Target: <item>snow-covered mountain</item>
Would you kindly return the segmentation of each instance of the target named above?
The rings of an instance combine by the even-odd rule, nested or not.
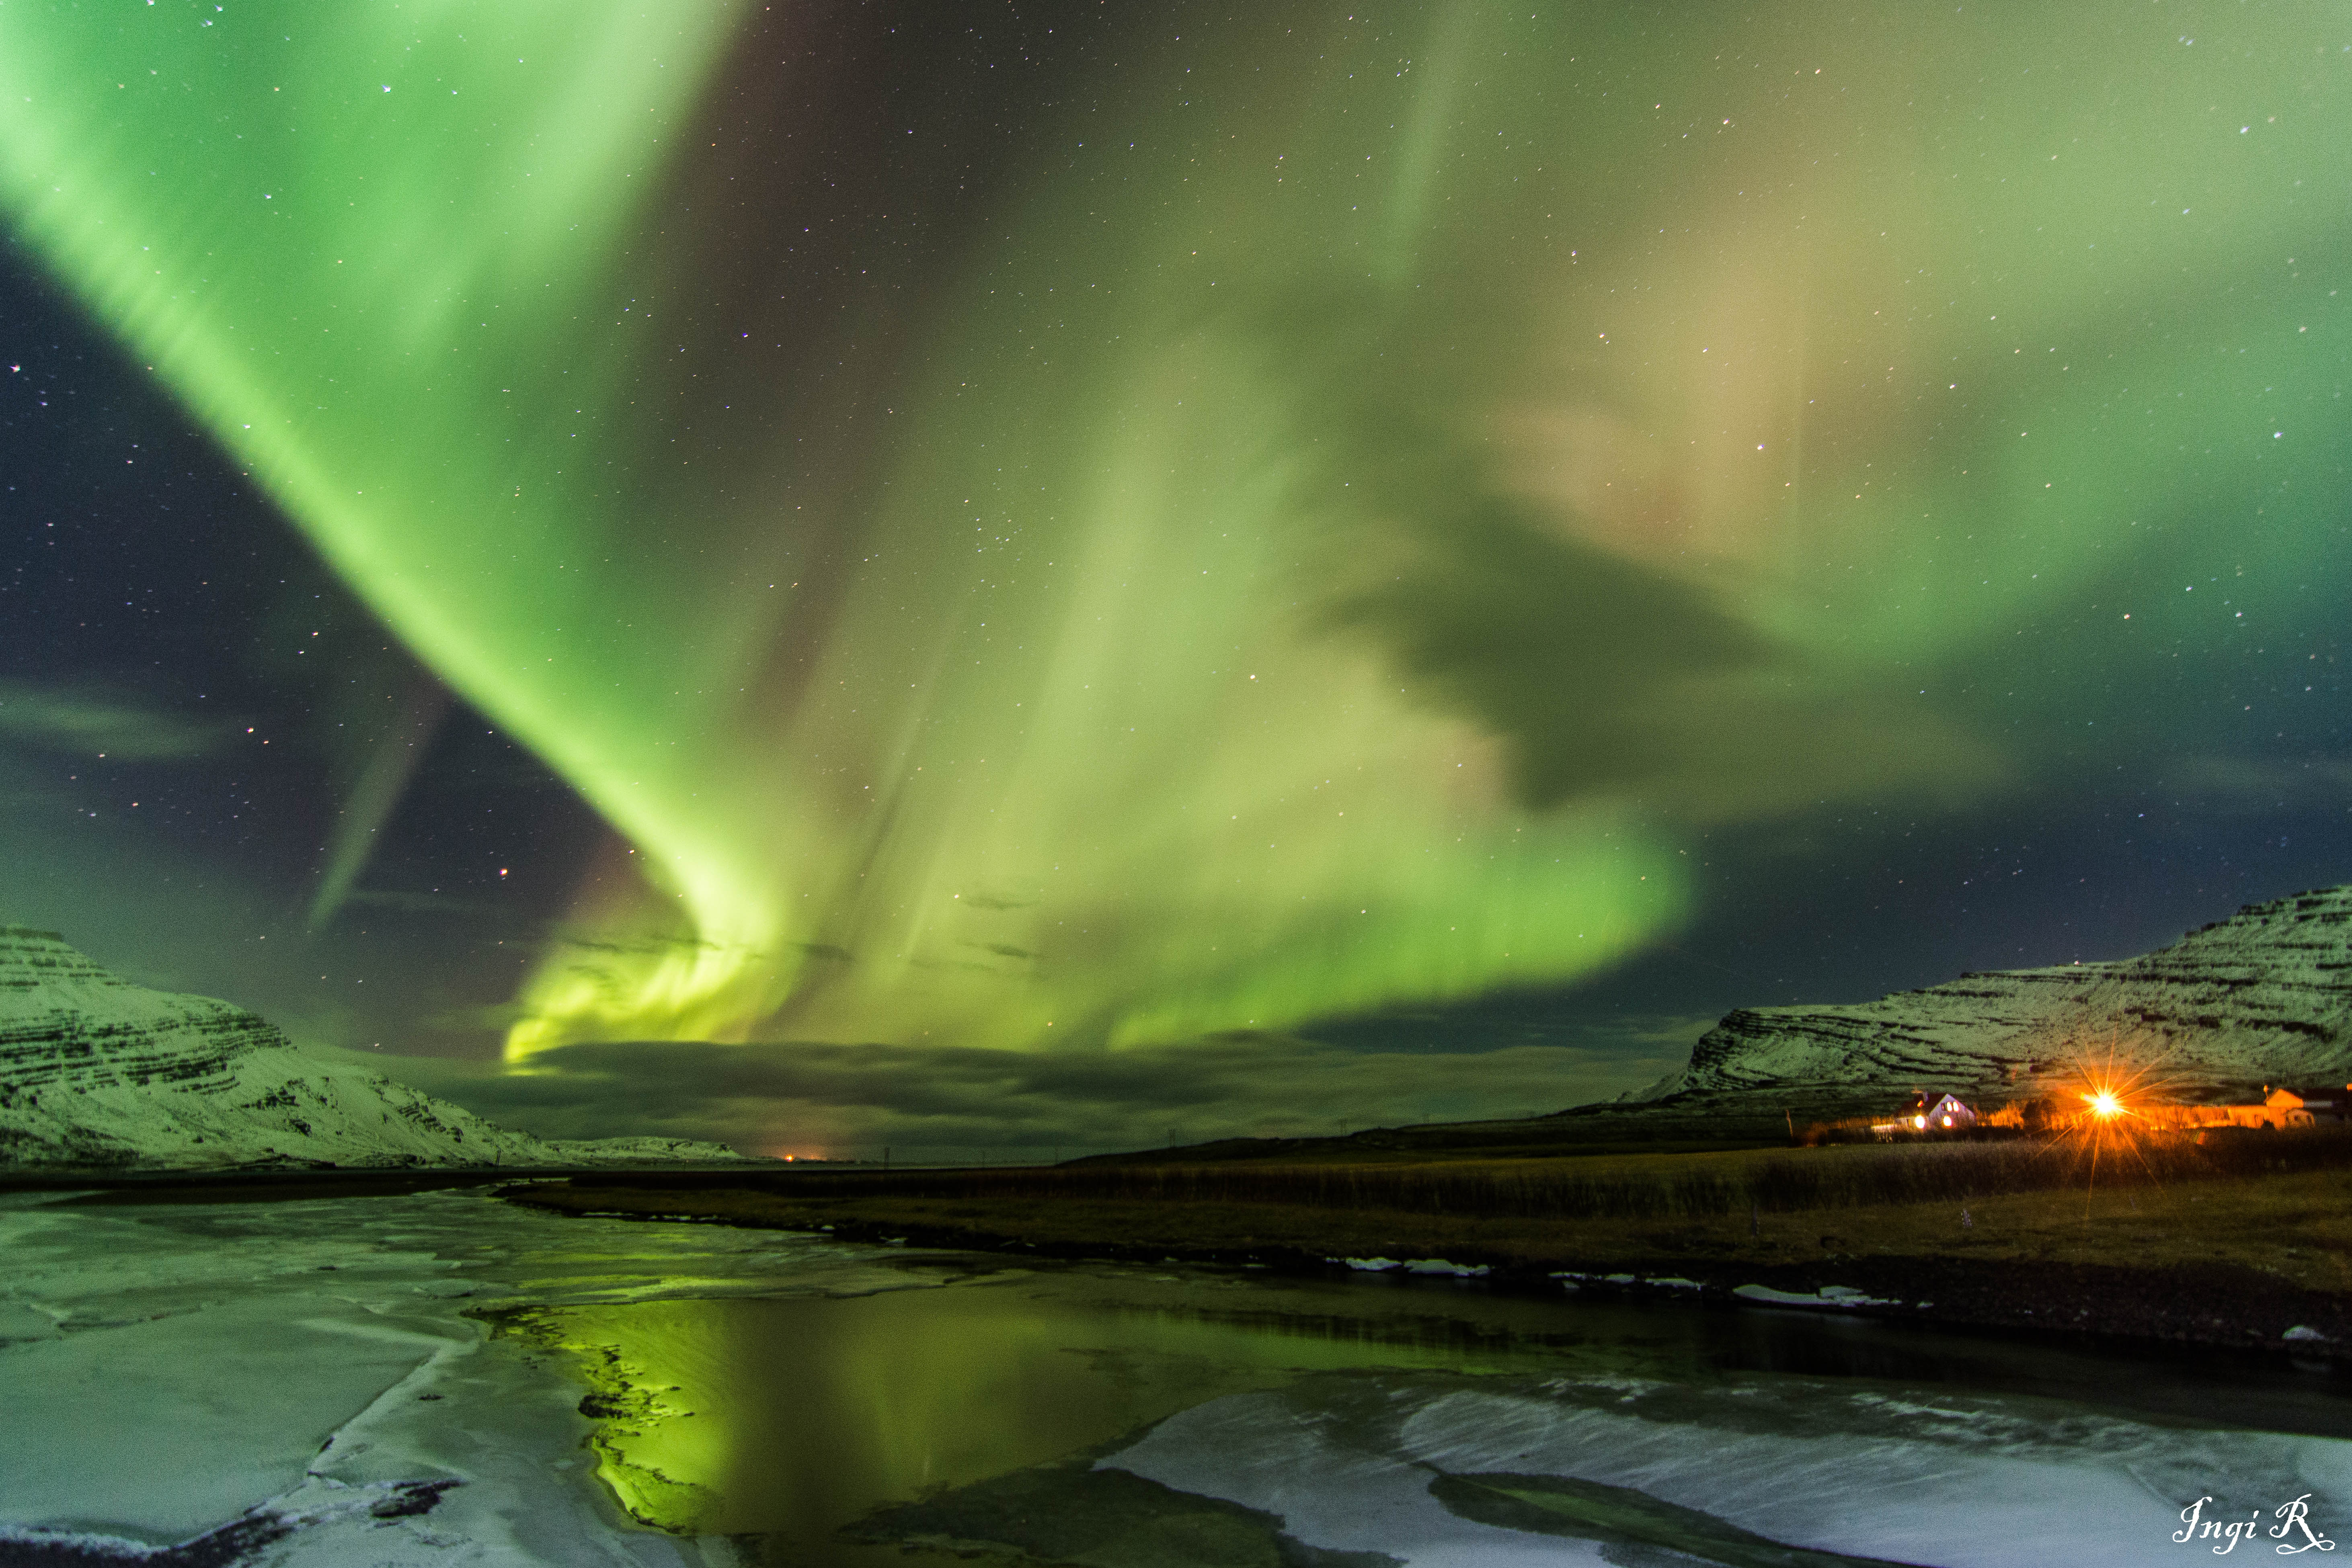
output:
[[[740,1158],[722,1145],[652,1138],[551,1143],[498,1127],[457,1107],[372,1073],[328,1065],[300,1052],[263,1018],[219,1000],[153,991],[130,984],[96,964],[51,931],[0,926],[0,1168],[215,1169],[257,1166],[573,1166],[621,1163],[709,1163]]]
[[[1833,1098],[1840,1091],[1929,1088],[1997,1098],[2062,1087],[2085,1058],[2139,1066],[2182,1090],[2242,1090],[2261,1085],[2352,1082],[2352,886],[2320,889],[2248,907],[2161,950],[2128,960],[2032,970],[1968,973],[1948,984],[1859,1005],[1754,1008],[1734,1011],[1697,1042],[1688,1066],[1641,1094],[1642,1100],[1764,1093],[1775,1107],[1794,1089]]]

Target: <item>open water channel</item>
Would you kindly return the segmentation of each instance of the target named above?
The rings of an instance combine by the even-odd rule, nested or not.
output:
[[[1727,1310],[1504,1296],[1475,1281],[1026,1262],[719,1227],[554,1217],[465,1192],[259,1203],[126,1203],[49,1193],[0,1198],[0,1563],[290,1564],[895,1563],[992,1559],[1139,1568],[1534,1565],[2182,1563],[2352,1537],[2351,1403],[2324,1366],[2127,1357],[1777,1310]]]

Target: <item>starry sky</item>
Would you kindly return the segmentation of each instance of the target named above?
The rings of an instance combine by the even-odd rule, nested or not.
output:
[[[512,5],[467,13],[163,0],[107,16],[0,11],[0,908],[142,981],[253,1005],[300,1039],[547,1134],[671,1131],[764,1150],[1029,1152],[1549,1110],[1646,1083],[1733,1005],[1862,998],[1976,969],[2125,956],[2253,900],[2352,878],[2352,762],[2336,659],[2352,546],[2352,30],[2322,5],[1804,9],[1137,5]]]

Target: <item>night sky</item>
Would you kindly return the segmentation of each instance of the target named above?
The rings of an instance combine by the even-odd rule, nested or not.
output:
[[[252,1005],[321,1055],[369,1064],[540,1133],[677,1132],[780,1152],[1035,1152],[1553,1109],[1644,1084],[1733,1005],[1860,999],[1979,969],[2126,956],[2254,900],[2352,879],[2352,757],[2338,657],[2351,556],[2352,29],[2322,5],[1753,11],[1603,6],[499,5],[472,16],[167,0],[111,14],[0,12],[0,915],[54,930],[132,979]]]

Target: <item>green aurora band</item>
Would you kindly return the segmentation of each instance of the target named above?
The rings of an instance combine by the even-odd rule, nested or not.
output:
[[[1951,807],[2082,762],[2053,735],[2077,671],[2140,668],[2342,568],[2352,36],[2328,6],[1864,8],[1860,16],[1432,5],[1380,26],[1307,7],[1138,38],[952,205],[953,127],[892,121],[814,55],[777,59],[804,24],[739,5],[164,3],[108,11],[0,4],[0,195],[21,237],[205,424],[416,655],[571,781],[619,837],[580,895],[573,942],[528,984],[509,1058],[581,1038],[922,1040],[1020,1047],[1155,1042],[1576,977],[1623,959],[1685,917],[1696,833],[1843,800]],[[817,225],[817,131],[870,121],[876,185],[915,214],[903,235],[829,240]],[[769,83],[765,129],[743,130],[745,83]]]

